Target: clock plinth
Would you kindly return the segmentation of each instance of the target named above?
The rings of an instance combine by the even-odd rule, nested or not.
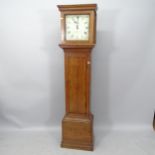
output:
[[[91,61],[91,51],[95,44],[96,13],[96,4],[89,4],[87,5],[59,5],[58,7],[61,13],[61,22],[62,38],[60,46],[64,51],[65,59],[64,58],[65,66],[65,83],[66,105],[66,113],[62,121],[62,136],[61,147],[68,148],[87,150],[92,151],[93,149],[93,116],[90,111],[90,83]],[[85,28],[79,28],[83,26]]]
[[[68,114],[64,116],[62,123],[62,140],[61,147],[77,149],[88,150],[92,151],[93,149],[93,127],[92,129],[93,121],[93,115],[91,114],[86,115],[80,114]]]

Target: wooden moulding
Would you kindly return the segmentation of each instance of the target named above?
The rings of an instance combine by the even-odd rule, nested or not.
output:
[[[94,44],[79,45],[75,45],[69,44],[71,45],[67,44],[69,45],[63,44],[59,44],[59,46],[63,49],[67,49],[65,48],[71,49],[69,48],[75,49],[79,48],[77,49],[81,48],[79,49],[86,49],[84,48],[91,49],[96,45]]]
[[[61,145],[61,147],[67,148],[78,149],[92,151],[93,149],[93,127],[92,129],[93,121],[93,115],[91,114],[84,115],[74,114],[66,114],[63,119],[62,122],[62,131],[63,139]]]
[[[96,10],[97,6],[96,4],[80,4],[78,5],[58,5],[59,10],[62,11],[67,11],[78,10],[76,11],[81,10],[94,10],[92,9]]]

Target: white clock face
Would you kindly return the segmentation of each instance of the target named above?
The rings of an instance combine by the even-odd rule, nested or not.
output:
[[[66,28],[66,40],[82,40],[86,41],[89,40],[89,15],[66,15],[65,19],[66,25],[65,24]]]

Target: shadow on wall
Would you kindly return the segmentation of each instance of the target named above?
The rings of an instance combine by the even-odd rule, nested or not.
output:
[[[97,42],[92,54],[92,80],[91,91],[92,91],[91,95],[91,99],[92,111],[94,115],[95,120],[94,121],[95,125],[93,126],[106,127],[111,128],[112,124],[110,117],[110,110],[109,106],[110,102],[109,91],[110,79],[109,74],[110,76],[109,70],[110,72],[110,56],[115,50],[115,44],[114,39],[115,35],[114,33],[114,29],[119,11],[120,10],[114,10],[108,11],[110,10],[105,10],[100,12],[97,14],[100,15],[104,15],[102,20],[99,15],[97,21],[97,23],[99,30],[97,30]]]
[[[110,58],[111,54],[115,51],[115,41],[114,43],[115,37],[115,29],[116,21],[118,17],[120,10],[116,9],[117,10],[99,10],[97,16],[97,34],[96,45],[92,53],[92,71],[91,78],[92,76],[91,89],[91,107],[92,112],[94,115],[94,128],[96,128],[95,133],[95,142],[96,146],[99,146],[104,137],[110,132],[109,129],[111,129],[113,125],[110,117],[111,113],[110,108]],[[108,129],[103,132],[102,128]],[[101,134],[96,134],[97,133],[98,133],[101,132]],[[101,131],[100,129],[101,126]],[[97,136],[100,135],[99,137]]]
[[[153,125],[154,131],[155,129],[155,111],[154,114]]]
[[[109,32],[99,31],[97,33],[97,44],[92,54],[92,70],[91,77],[92,75],[91,92],[91,107],[92,112],[94,115],[94,128],[99,127],[107,128],[111,128],[112,124],[110,117],[110,110],[109,106],[110,102],[109,91],[110,80],[109,73],[110,70],[109,65],[109,58],[112,52],[114,47],[112,46],[114,45],[113,40],[113,32]],[[97,146],[100,142],[108,133],[104,131],[104,134],[102,130],[97,130],[97,133],[101,132],[101,134],[94,134],[96,135],[100,135],[100,137],[96,137],[96,141],[95,142]]]

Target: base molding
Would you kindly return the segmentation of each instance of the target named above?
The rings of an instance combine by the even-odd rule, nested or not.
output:
[[[77,149],[82,150],[93,151],[93,145],[84,143],[80,143],[76,142],[77,143],[70,141],[62,141],[61,146],[63,148]]]
[[[79,149],[83,150],[87,150],[92,151],[93,149],[93,115],[91,114],[87,115],[81,114],[68,114],[66,115],[65,115],[62,121],[62,138],[61,147],[66,148]]]

